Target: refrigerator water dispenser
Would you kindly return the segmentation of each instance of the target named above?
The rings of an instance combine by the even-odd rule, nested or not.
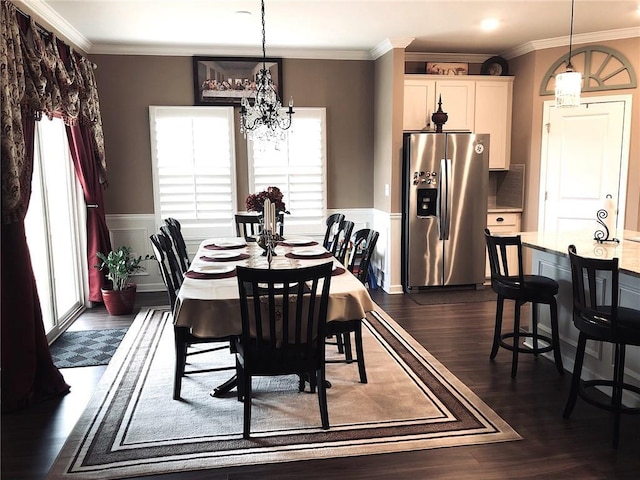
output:
[[[417,198],[417,217],[433,217],[437,216],[436,209],[438,192],[438,188],[425,188],[416,190]]]

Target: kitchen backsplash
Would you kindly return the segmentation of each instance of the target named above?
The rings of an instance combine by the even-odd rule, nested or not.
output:
[[[511,164],[508,171],[493,171],[489,172],[489,192],[488,205],[490,209],[498,208],[523,209],[525,173],[525,164]]]

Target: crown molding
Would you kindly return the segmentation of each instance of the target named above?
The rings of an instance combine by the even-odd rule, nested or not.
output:
[[[163,45],[102,44],[101,44],[94,44],[90,54],[121,55],[181,56],[203,55],[208,56],[214,55],[227,56],[247,56],[256,57],[262,55],[256,47],[224,47],[207,45],[187,46]],[[269,56],[296,59],[356,60],[371,60],[371,56],[367,51],[349,50],[336,50],[275,48],[269,47]]]
[[[495,53],[477,54],[445,53],[433,53],[411,52],[405,52],[405,61],[411,61],[422,62],[426,61],[439,62],[452,62],[475,63],[482,63],[489,58],[496,55]]]
[[[41,18],[45,21],[58,33],[56,36],[63,36],[69,41],[85,52],[90,52],[92,48],[93,44],[62,17],[45,2],[41,0],[18,0],[15,2],[19,9],[24,9],[26,13],[31,13]]]
[[[611,30],[584,34],[574,34],[573,37],[572,45],[592,43],[630,38],[640,37],[640,27],[632,27],[628,28]],[[533,41],[514,48],[502,53],[501,56],[508,60],[534,51],[564,46],[569,46],[569,35],[565,36]]]
[[[399,37],[395,38],[388,38],[375,47],[370,51],[370,59],[376,60],[388,52],[394,49],[399,48],[404,49],[416,38],[410,37]]]

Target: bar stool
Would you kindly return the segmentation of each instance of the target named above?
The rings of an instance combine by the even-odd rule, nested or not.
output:
[[[573,323],[579,331],[579,335],[570,394],[563,415],[567,419],[572,412],[578,395],[590,404],[614,412],[613,449],[618,447],[621,413],[640,413],[640,408],[625,407],[622,403],[622,394],[626,390],[640,395],[640,387],[624,383],[624,370],[626,345],[640,346],[640,310],[619,306],[618,285],[619,280],[618,259],[601,259],[587,258],[577,255],[575,245],[569,245],[568,250],[571,266],[573,294]],[[608,342],[615,345],[613,379],[581,381],[581,373],[587,340]],[[590,389],[603,386],[612,388],[612,398],[606,402],[598,400]]]
[[[491,270],[491,286],[497,297],[496,321],[492,348],[490,356],[492,360],[496,357],[499,347],[512,351],[512,365],[511,374],[512,378],[516,377],[519,353],[530,353],[537,357],[541,353],[553,351],[556,366],[561,375],[564,374],[559,341],[556,295],[559,289],[558,283],[553,279],[538,275],[525,275],[522,260],[522,246],[520,236],[492,236],[489,229],[485,229],[485,236]],[[550,309],[551,338],[538,333],[538,304],[548,304]],[[515,300],[515,310],[513,330],[502,334],[502,319],[505,299]],[[520,332],[520,307],[530,301],[532,305],[532,332]],[[517,274],[508,262],[509,252],[517,250]],[[520,344],[522,338],[532,338],[532,348]],[[546,346],[539,347],[539,340],[546,342]],[[510,343],[505,340],[512,339]]]

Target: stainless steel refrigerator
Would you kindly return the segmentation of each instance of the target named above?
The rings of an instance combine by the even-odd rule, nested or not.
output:
[[[475,285],[481,285],[485,278],[485,248],[484,231],[487,215],[489,134],[406,132],[403,138],[403,224],[402,273],[403,287],[406,292],[415,292],[424,287]]]

